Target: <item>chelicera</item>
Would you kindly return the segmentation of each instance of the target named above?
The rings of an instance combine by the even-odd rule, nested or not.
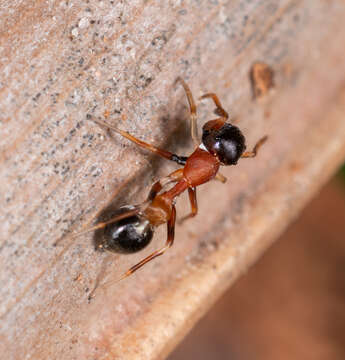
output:
[[[119,280],[130,275],[147,263],[162,254],[173,245],[176,216],[175,200],[180,194],[187,190],[191,206],[191,213],[181,220],[193,217],[197,214],[198,210],[196,192],[196,187],[214,179],[218,180],[224,183],[226,179],[219,171],[220,166],[236,165],[240,158],[251,158],[257,155],[258,150],[267,139],[267,135],[263,137],[256,143],[252,151],[246,151],[245,138],[240,129],[228,121],[229,115],[223,108],[216,94],[210,93],[203,95],[200,99],[211,98],[216,106],[214,113],[218,115],[217,119],[206,122],[202,130],[202,138],[200,142],[197,133],[197,125],[196,106],[190,89],[182,78],[178,78],[184,89],[189,103],[191,134],[194,144],[195,150],[187,157],[177,155],[142,141],[136,138],[128,133],[102,121],[92,120],[100,125],[112,130],[138,145],[164,158],[175,162],[183,167],[163,178],[153,184],[146,200],[141,204],[123,207],[108,221],[99,223],[93,227],[76,235],[99,229],[104,229],[103,240],[99,246],[109,251],[124,253],[133,253],[141,250],[149,244],[153,236],[155,228],[163,224],[167,224],[167,238],[165,246],[152,253],[126,271]]]

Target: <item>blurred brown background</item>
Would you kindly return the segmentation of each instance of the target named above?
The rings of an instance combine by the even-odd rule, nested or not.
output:
[[[168,359],[170,360],[195,359],[204,360],[231,359],[235,360],[268,359],[345,359],[345,199],[345,166],[339,175],[328,183],[319,194],[306,208],[298,219],[249,272],[244,276],[227,292]]]

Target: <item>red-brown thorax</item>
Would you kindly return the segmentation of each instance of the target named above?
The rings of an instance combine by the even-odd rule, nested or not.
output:
[[[175,184],[171,189],[156,196],[144,211],[145,216],[153,226],[157,226],[167,222],[170,218],[174,199],[190,187],[195,187],[207,182],[213,178],[214,178],[218,171],[220,164],[219,160],[215,156],[200,148],[197,148],[187,160],[183,170],[183,178]]]
[[[206,151],[200,148],[197,148],[188,159],[185,165],[183,173],[185,179],[189,185],[189,187],[195,187],[209,181],[214,178],[217,173],[219,169],[220,163],[218,159],[213,155]]]

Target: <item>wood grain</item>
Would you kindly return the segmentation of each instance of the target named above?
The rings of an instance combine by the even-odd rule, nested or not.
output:
[[[144,359],[163,358],[225,289],[262,253],[334,171],[345,155],[345,95],[344,28],[345,4],[340,1],[283,0],[279,1],[132,1],[128,3],[108,1],[19,1],[3,4],[0,10],[0,150],[1,267],[0,276],[0,349],[5,358],[66,359]],[[173,84],[177,76],[182,76],[191,87],[196,97],[210,91],[217,93],[226,109],[245,133],[249,147],[265,133],[270,139],[256,159],[243,160],[238,166],[221,170],[230,180],[224,185],[214,182],[201,187],[199,193],[199,216],[177,229],[175,246],[168,253],[122,283],[97,293],[91,304],[86,300],[97,279],[102,282],[114,278],[165,241],[165,230],[158,232],[150,248],[134,256],[118,256],[94,251],[92,234],[72,241],[65,234],[85,228],[112,207],[139,202],[145,197],[152,180],[176,168],[138,149],[116,135],[108,133],[92,122],[92,118],[104,119],[143,139],[180,154],[191,153],[192,145],[188,132],[188,109],[182,89]],[[259,101],[253,101],[249,75],[254,62],[265,62],[273,69],[275,88]],[[205,101],[198,107],[199,125],[211,117],[212,105]],[[182,196],[178,203],[178,216],[188,212],[188,204]],[[60,238],[59,247],[52,246]]]

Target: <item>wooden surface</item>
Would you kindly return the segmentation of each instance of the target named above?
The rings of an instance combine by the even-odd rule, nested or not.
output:
[[[0,187],[1,244],[0,299],[0,349],[5,358],[68,359],[144,359],[163,358],[222,293],[270,244],[341,163],[345,155],[345,94],[344,29],[345,3],[338,1],[237,1],[224,2],[211,1],[171,2],[131,2],[127,4],[102,1],[11,2],[0,9],[0,130]],[[184,92],[173,84],[179,74],[189,83],[196,97],[207,91],[215,91],[246,136],[249,147],[265,133],[271,137],[256,159],[242,160],[238,166],[221,170],[230,179],[226,185],[214,182],[199,188],[199,216],[176,229],[176,244],[168,253],[125,281],[96,293],[91,304],[86,300],[97,279],[102,282],[118,277],[123,271],[164,242],[165,229],[158,231],[150,248],[131,257],[94,252],[92,234],[70,241],[64,235],[88,226],[107,208],[142,201],[152,180],[176,168],[143,152],[116,135],[112,136],[88,119],[94,117],[107,120],[143,139],[182,154],[190,152],[192,143],[188,136],[188,114]],[[253,101],[249,78],[252,63],[265,62],[273,69],[275,87],[259,101]],[[211,103],[205,102],[199,107],[199,124],[211,117]],[[183,196],[178,202],[178,216],[188,212],[187,200]],[[59,247],[52,246],[60,238]]]
[[[168,358],[170,360],[196,359],[201,360],[222,360],[226,359],[237,360],[303,360],[307,359],[320,360],[336,360],[345,358],[345,290],[344,286],[345,248],[344,238],[345,234],[344,220],[345,216],[345,178],[333,178],[307,206],[296,220],[256,264],[229,289]]]

